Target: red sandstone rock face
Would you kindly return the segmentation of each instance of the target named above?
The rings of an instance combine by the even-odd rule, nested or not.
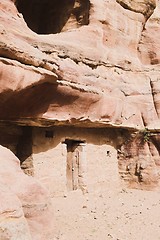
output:
[[[160,63],[160,50],[159,52],[160,46],[160,42],[156,40],[159,38],[160,26],[160,1],[157,1],[157,6],[154,12],[150,18],[145,25],[145,27],[142,33],[141,39],[139,44],[138,49],[140,53],[140,57],[143,63],[146,64],[156,65]]]
[[[16,122],[21,124],[35,126],[68,125],[91,127],[112,127],[125,128],[136,131],[147,129],[158,136],[160,128],[160,83],[159,79],[160,67],[159,35],[160,1],[146,0],[141,1],[117,0],[99,1],[95,0],[89,1],[82,1],[78,0],[65,2],[63,9],[54,1],[47,0],[36,5],[31,0],[27,6],[24,0],[9,1],[2,0],[0,4],[1,38],[0,58],[1,62],[0,89],[0,120]],[[148,141],[139,148],[139,142],[131,137],[130,147],[124,143],[119,150],[124,152],[119,161],[121,174],[127,174],[127,179],[132,183],[140,176],[140,183],[150,184],[152,188],[155,184],[159,185],[159,139]],[[149,163],[144,167],[140,166],[146,158]],[[126,156],[131,156],[128,163]],[[134,162],[133,167],[130,167],[130,162]],[[58,12],[56,19],[52,16]],[[149,172],[151,177],[146,176]],[[135,153],[137,156],[135,161]]]
[[[0,212],[0,239],[29,240],[33,239],[38,240],[51,239],[52,229],[52,224],[53,222],[51,208],[47,191],[33,178],[28,176],[24,174],[20,167],[19,161],[10,150],[0,146],[0,160],[1,164],[0,173],[0,195],[1,199]]]
[[[73,12],[66,24],[61,33],[48,35],[38,35],[30,30],[26,24],[21,14],[19,14],[14,3],[9,1],[1,1],[1,60],[1,78],[0,115],[1,120],[11,120],[37,125],[45,125],[54,123],[63,124],[72,124],[83,125],[83,122],[88,123],[88,126],[106,125],[117,126],[139,129],[144,127],[153,128],[159,128],[159,102],[156,94],[159,71],[158,62],[158,31],[155,30],[157,36],[154,35],[152,50],[147,36],[150,34],[149,21],[153,23],[158,21],[154,14],[159,13],[158,8],[159,1],[154,12],[155,1],[141,1],[141,5],[135,1],[111,1],[103,2],[91,1],[90,5],[81,6],[81,1],[75,1]],[[87,16],[87,10],[89,15],[89,21],[82,21],[78,23],[74,16],[76,9],[82,19]],[[14,1],[18,9],[24,11],[24,1]],[[34,23],[34,30],[38,26],[42,30],[43,21],[37,26],[36,14],[33,19]],[[30,24],[29,19],[29,6],[24,14],[27,24]],[[146,22],[146,20],[154,10],[153,17]],[[56,29],[56,26],[50,26],[50,33]],[[67,12],[72,7],[67,5]],[[50,7],[59,9],[57,5]],[[154,67],[150,65],[150,62],[154,63]],[[33,3],[30,7],[34,9]],[[143,63],[149,63],[145,66]]]

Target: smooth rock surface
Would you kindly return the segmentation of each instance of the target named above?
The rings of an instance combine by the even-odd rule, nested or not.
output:
[[[52,239],[51,236],[53,237],[52,228],[53,221],[52,212],[50,201],[47,190],[36,180],[32,177],[26,176],[20,168],[19,160],[15,156],[9,149],[0,146],[0,187],[1,191],[0,218],[0,239],[25,240],[37,240]]]

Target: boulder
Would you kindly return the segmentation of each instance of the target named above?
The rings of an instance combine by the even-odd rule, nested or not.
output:
[[[13,153],[8,149],[4,147],[0,146],[0,187],[1,191],[0,220],[0,239],[27,240],[44,240],[44,239],[48,240],[52,239],[51,236],[53,237],[52,227],[53,222],[52,209],[49,196],[47,190],[36,180],[32,177],[25,175],[21,169],[19,161]]]

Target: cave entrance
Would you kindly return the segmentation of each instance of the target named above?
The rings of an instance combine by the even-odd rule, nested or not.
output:
[[[66,139],[64,143],[67,145],[67,165],[66,169],[67,183],[67,189],[71,191],[71,190],[75,190],[80,189],[84,192],[86,192],[85,174],[86,172],[86,160],[85,147],[86,145],[84,141],[81,141]]]
[[[24,19],[31,30],[39,34],[44,34],[59,33],[59,32],[67,30],[71,28],[79,27],[82,25],[87,25],[89,22],[89,14],[90,4],[89,0],[33,0],[15,0],[15,4],[19,12],[23,14]],[[65,25],[69,25],[65,28],[64,27]]]

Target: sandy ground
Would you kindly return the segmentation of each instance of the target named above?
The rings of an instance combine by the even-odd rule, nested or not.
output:
[[[82,195],[80,191],[69,192],[66,196],[60,197],[56,197],[52,199],[53,203],[55,220],[54,228],[55,235],[54,240],[104,240],[108,240],[112,239],[117,240],[160,240],[160,193],[156,192],[125,189],[119,189],[115,191],[99,191]]]

